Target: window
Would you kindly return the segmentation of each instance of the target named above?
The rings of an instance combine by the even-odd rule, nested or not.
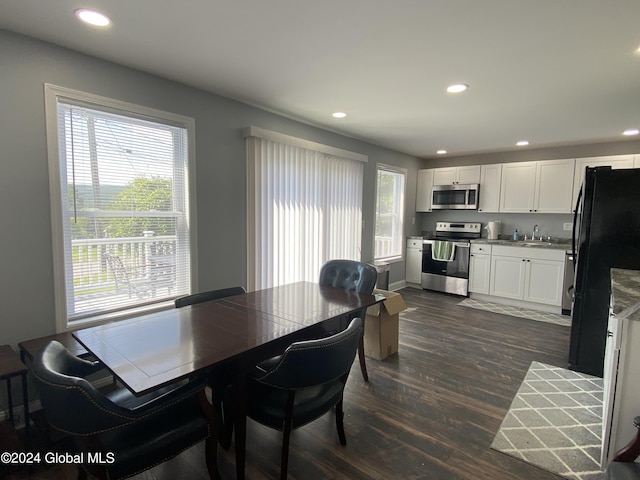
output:
[[[50,175],[57,327],[59,331],[86,322],[118,318],[165,305],[176,296],[189,293],[191,273],[191,248],[189,220],[189,152],[194,123],[191,119],[48,85],[45,89]]]
[[[317,282],[320,268],[326,260],[338,258],[360,260],[361,242],[363,163],[368,158],[362,155],[256,128],[250,127],[244,131],[247,138],[248,184],[248,288],[254,290],[300,281]]]
[[[390,260],[402,258],[404,235],[404,205],[406,170],[384,165],[378,165],[377,172],[376,213],[375,238],[374,256],[375,260]]]

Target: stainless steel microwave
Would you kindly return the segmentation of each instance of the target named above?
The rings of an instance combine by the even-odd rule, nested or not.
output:
[[[471,210],[478,210],[479,188],[479,184],[454,184],[450,185],[434,185],[432,193],[432,210],[456,210],[460,209]]]

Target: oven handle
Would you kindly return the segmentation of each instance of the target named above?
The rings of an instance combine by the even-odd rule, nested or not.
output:
[[[470,243],[468,242],[453,242],[457,249],[458,248],[470,248]],[[432,244],[437,240],[424,239],[423,242],[423,244]]]

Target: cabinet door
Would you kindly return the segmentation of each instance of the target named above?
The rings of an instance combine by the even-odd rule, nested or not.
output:
[[[528,213],[533,210],[533,206],[535,194],[536,162],[524,162],[520,163],[515,163],[503,164],[502,169],[500,201],[500,212],[517,213]]]
[[[471,254],[470,258],[469,275],[469,291],[476,293],[489,294],[490,275],[491,259],[491,255],[475,254]]]
[[[457,182],[457,167],[450,167],[448,168],[440,168],[434,169],[433,184],[436,185],[451,185]]]
[[[572,207],[572,211],[574,210],[578,193],[584,180],[586,166],[587,167],[610,166],[614,169],[634,168],[634,155],[615,155],[612,156],[580,158],[576,159],[575,166]]]
[[[416,201],[416,212],[430,212],[431,210],[434,170],[432,169],[424,169],[418,171]]]
[[[525,262],[526,268],[525,273],[524,292],[523,299],[527,301],[556,306],[561,306],[562,302],[562,294],[564,270],[564,262],[553,261],[527,258]]]
[[[490,294],[502,297],[522,300],[523,296],[524,288],[525,259],[517,257],[506,257],[493,255],[491,259],[490,282]]]
[[[603,407],[602,443],[601,458],[601,467],[605,468],[614,452],[611,443],[611,438],[613,418],[613,407],[615,403],[615,395],[618,372],[618,368],[620,353],[621,337],[622,330],[618,319],[614,313],[610,312],[608,325],[604,364],[603,377],[604,384]]]
[[[421,284],[422,254],[422,240],[410,240],[407,246],[406,261],[406,281],[409,283]]]
[[[457,168],[458,171],[456,181],[460,184],[477,184],[480,182],[481,172],[481,167],[478,165],[474,166],[466,166]]]
[[[536,190],[534,204],[534,212],[541,213],[571,213],[573,208],[573,191],[574,159],[566,159],[562,160],[554,160],[537,162],[536,177]]]
[[[499,211],[500,201],[500,185],[502,169],[502,164],[496,164],[494,165],[482,165],[480,177],[479,204],[478,212],[494,213]]]

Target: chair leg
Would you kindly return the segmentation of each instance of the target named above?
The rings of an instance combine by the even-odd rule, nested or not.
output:
[[[336,425],[341,445],[346,445],[346,437],[344,429],[344,421],[343,423],[344,416],[343,407],[343,403],[342,399],[336,404],[335,411]]]
[[[210,437],[205,440],[205,455],[207,468],[211,479],[216,480],[220,479],[217,463],[217,455],[218,433],[219,428],[216,409],[209,403],[206,397],[205,391],[203,388],[198,394],[199,404],[209,421]],[[213,399],[215,399],[215,393],[212,393]]]
[[[286,415],[283,428],[283,437],[281,457],[281,469],[280,480],[286,480],[288,472],[288,458],[290,438],[290,434],[292,429],[293,409],[295,398],[295,391],[289,391],[286,406]]]
[[[362,336],[359,343],[358,348],[358,354],[361,371],[363,378],[365,382],[369,381],[369,379],[366,365],[365,361],[364,344],[364,337]]]

